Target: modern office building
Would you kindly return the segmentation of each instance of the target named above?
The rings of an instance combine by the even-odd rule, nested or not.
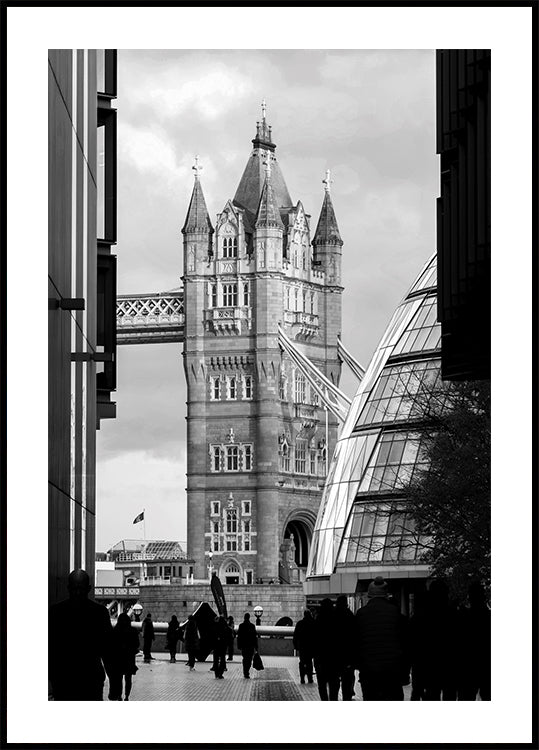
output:
[[[116,110],[111,106],[116,94],[116,52],[112,50],[50,50],[48,59],[49,191],[48,264],[48,412],[49,430],[48,589],[50,604],[66,596],[68,573],[75,567],[85,568],[93,581],[95,554],[95,483],[96,433],[101,419],[116,416],[111,394],[116,388],[116,257],[111,250],[116,241]]]
[[[391,592],[406,613],[413,609],[414,596],[423,589],[429,567],[421,562],[422,549],[406,506],[406,487],[422,460],[421,443],[421,424],[424,419],[425,400],[421,396],[435,387],[440,377],[440,326],[437,320],[436,256],[432,256],[421,272],[393,316],[361,382],[342,430],[331,462],[314,532],[307,579],[303,588],[309,601],[344,593],[354,600],[357,607],[371,580],[379,574],[388,579]]]
[[[246,166],[233,199],[226,200],[213,228],[196,163],[194,188],[184,225],[184,302],[185,318],[184,367],[187,383],[187,443],[188,555],[195,560],[195,579],[206,579],[210,565],[223,581],[231,583],[298,583],[305,575],[311,538],[326,474],[326,457],[336,445],[337,419],[324,410],[306,378],[279,345],[279,327],[326,377],[338,385],[341,365],[336,353],[341,326],[341,262],[342,244],[327,181],[316,232],[311,233],[310,218],[300,200],[293,203],[275,154],[276,148],[263,110]]]
[[[490,377],[491,316],[490,178],[490,50],[444,50],[436,52],[437,152],[440,156],[441,176],[441,194],[437,201],[438,317],[442,327],[442,378],[452,380],[486,379]]]

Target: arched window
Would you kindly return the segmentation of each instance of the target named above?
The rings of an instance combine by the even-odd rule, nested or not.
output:
[[[225,237],[223,240],[223,258],[236,258],[238,254],[238,237]]]
[[[297,371],[295,373],[295,402],[299,404],[305,403],[306,397],[306,383],[305,376],[301,372]]]
[[[237,291],[237,284],[233,283],[223,284],[223,307],[237,307],[237,300],[238,296]]]

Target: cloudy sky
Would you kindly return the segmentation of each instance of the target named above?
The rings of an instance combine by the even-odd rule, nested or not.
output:
[[[160,292],[179,286],[182,273],[182,228],[192,188],[194,155],[200,154],[203,188],[212,221],[235,191],[250,153],[262,99],[267,101],[267,116],[277,148],[276,154],[293,201],[301,200],[315,228],[322,202],[324,170],[331,169],[333,202],[343,241],[343,340],[348,349],[366,366],[392,313],[420,268],[435,249],[435,201],[439,188],[438,159],[435,153],[434,50],[381,50],[260,50],[126,50],[118,52],[118,293]],[[145,507],[147,537],[186,540],[185,465],[185,388],[180,344],[119,347],[118,357],[117,419],[103,422],[98,437],[97,498],[97,550],[105,550],[121,539],[141,537],[142,525],[132,526],[132,519]],[[352,396],[355,381],[343,370],[341,387]]]

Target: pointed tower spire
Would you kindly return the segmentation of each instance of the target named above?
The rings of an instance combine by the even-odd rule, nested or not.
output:
[[[330,189],[332,181],[329,168],[326,172],[326,176],[323,181],[325,193],[322,207],[315,234],[312,243],[315,247],[321,245],[336,245],[340,247],[344,244],[341,238],[330,195]]]
[[[265,179],[259,203],[255,221],[255,228],[272,226],[274,227],[283,228],[283,224],[275,198],[273,188],[271,182],[271,152],[268,151],[263,163],[265,170]]]
[[[193,167],[195,181],[187,215],[182,231],[183,235],[188,232],[207,233],[213,234],[214,230],[211,223],[205,200],[200,181],[199,175],[203,168],[199,163],[199,156],[195,155],[195,163]]]

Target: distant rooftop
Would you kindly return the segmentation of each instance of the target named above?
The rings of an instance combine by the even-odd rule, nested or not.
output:
[[[144,540],[138,539],[136,540],[121,540],[108,550],[109,555],[114,558],[123,553],[139,553],[143,552],[147,555],[151,555],[159,559],[171,559],[186,558],[186,552],[178,541],[152,540]]]

